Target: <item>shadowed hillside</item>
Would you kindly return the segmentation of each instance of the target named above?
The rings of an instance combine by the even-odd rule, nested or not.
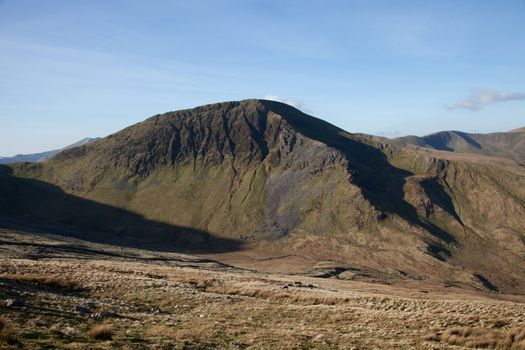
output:
[[[117,245],[143,247],[164,251],[177,251],[189,249],[193,252],[207,252],[225,250],[236,250],[240,248],[239,242],[234,240],[220,239],[207,232],[190,228],[167,224],[146,219],[140,215],[118,208],[77,197],[66,193],[54,185],[36,180],[11,177],[8,168],[0,165],[0,227],[17,227],[30,230],[35,227],[48,227],[52,230],[67,235],[71,235]]]

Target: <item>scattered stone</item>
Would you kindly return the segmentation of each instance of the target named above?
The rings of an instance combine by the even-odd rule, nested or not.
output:
[[[82,307],[90,310],[94,309],[96,307],[96,303],[92,301],[88,301],[82,305]]]
[[[95,312],[90,315],[91,318],[101,319],[102,318],[114,317],[115,315],[114,313],[110,312]]]
[[[308,284],[298,281],[296,281],[292,283],[287,283],[281,288],[286,289],[290,288],[289,287],[305,288],[314,289],[312,288],[317,288],[319,287],[313,284]]]
[[[19,299],[7,299],[6,302],[6,306],[9,307],[23,307],[25,304],[23,300]]]
[[[75,306],[74,308],[74,312],[84,314],[90,313],[91,311],[91,310],[83,306]]]
[[[73,335],[79,333],[72,327],[66,327],[61,330],[61,333],[67,336]]]

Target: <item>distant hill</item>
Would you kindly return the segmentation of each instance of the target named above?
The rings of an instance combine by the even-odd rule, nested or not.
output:
[[[293,256],[308,262],[329,262],[353,271],[373,271],[393,279],[410,279],[496,291],[522,293],[525,287],[525,168],[511,160],[403,146],[411,143],[439,149],[512,155],[520,150],[520,133],[506,133],[486,137],[456,132],[440,133],[434,136],[393,141],[366,135],[352,134],[285,104],[264,99],[213,104],[154,116],[93,143],[66,150],[42,163],[21,163],[0,167],[0,213],[12,220],[19,216],[24,223],[33,218],[69,225],[100,231],[108,242],[119,245],[126,237],[142,243],[155,237],[159,246],[189,243],[217,248],[226,242],[265,248],[275,256]],[[347,278],[337,268],[329,272],[333,277]]]
[[[30,154],[19,154],[12,157],[0,157],[0,164],[8,164],[20,162],[41,162],[46,160],[52,157],[62,151],[68,149],[91,143],[100,139],[101,138],[85,138],[81,140],[65,147],[60,149]]]
[[[413,145],[437,150],[464,153],[469,153],[500,157],[514,160],[521,164],[525,164],[525,127],[507,132],[490,133],[486,134],[468,133],[457,131],[444,131],[421,137],[413,136],[408,136],[392,139],[392,143],[399,146]]]

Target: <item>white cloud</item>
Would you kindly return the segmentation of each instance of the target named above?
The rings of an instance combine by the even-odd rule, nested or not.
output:
[[[283,98],[279,96],[273,95],[267,95],[263,97],[263,99],[275,101],[287,104],[305,112],[309,112],[308,111],[305,107],[305,106],[304,102],[296,99],[293,99]]]
[[[459,100],[452,105],[445,107],[449,110],[462,109],[466,109],[472,111],[476,111],[481,109],[487,106],[492,104],[511,101],[518,100],[525,100],[525,94],[507,91],[498,91],[485,88],[477,88],[473,89],[471,95],[465,98]]]

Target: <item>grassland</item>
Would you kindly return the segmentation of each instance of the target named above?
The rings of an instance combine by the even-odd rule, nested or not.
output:
[[[0,229],[0,348],[11,349],[108,349],[112,348],[133,349],[364,349],[525,349],[525,305],[521,296],[453,290],[449,291],[422,284],[409,288],[328,278],[312,278],[308,276],[255,272],[229,266],[207,259],[180,253],[166,253],[114,246],[41,233],[37,234],[11,229]],[[16,300],[24,305],[6,306],[8,300]]]

